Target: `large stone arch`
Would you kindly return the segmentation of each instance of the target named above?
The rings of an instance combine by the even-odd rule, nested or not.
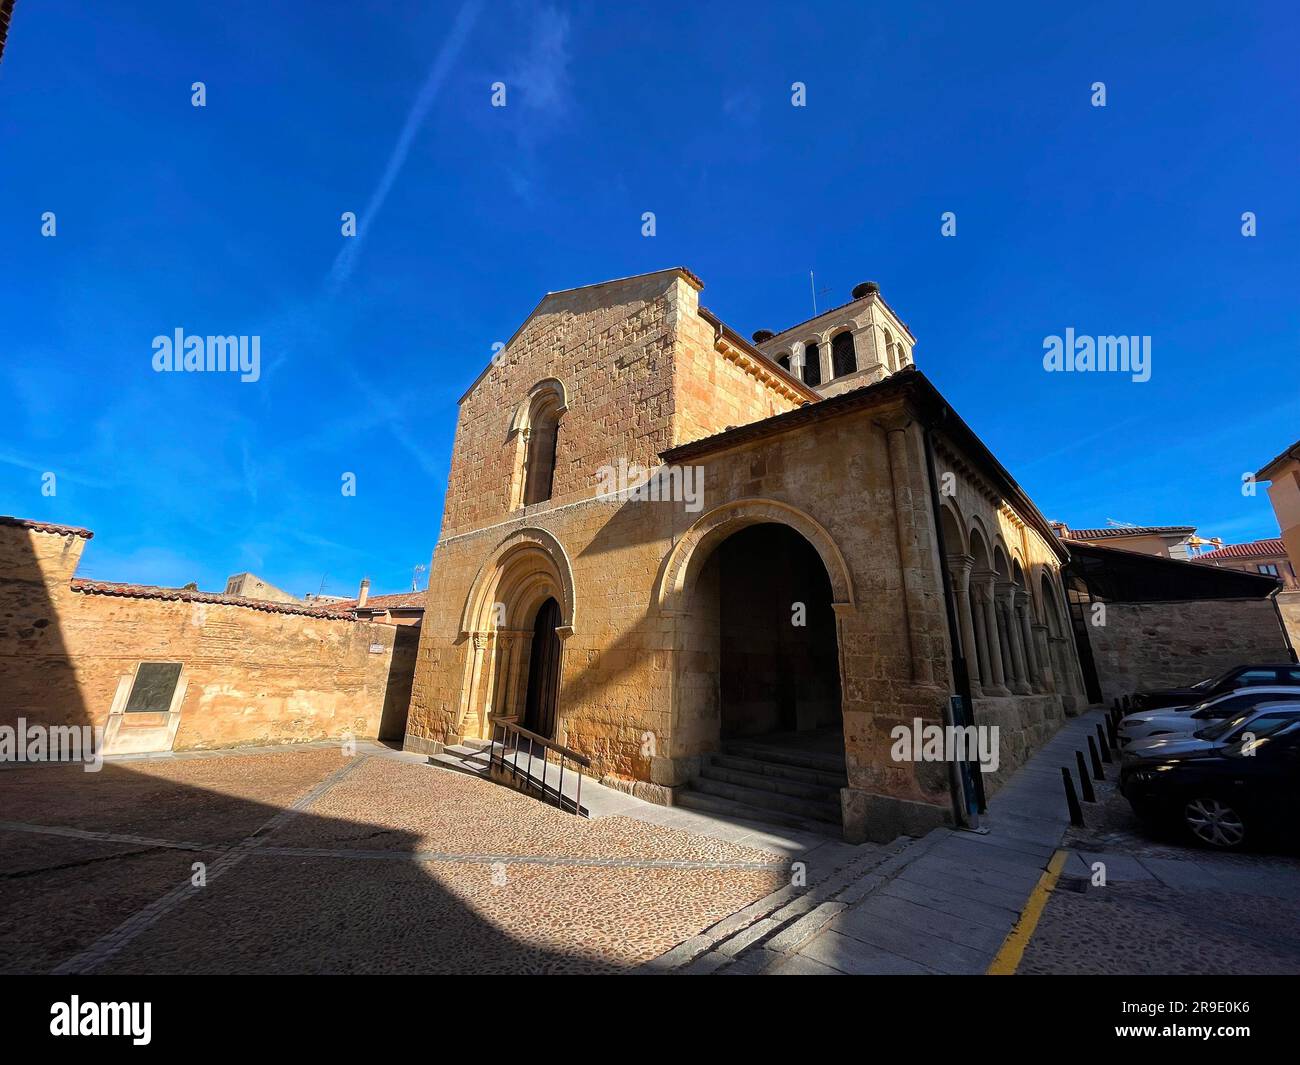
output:
[[[818,553],[825,567],[832,588],[832,604],[836,610],[851,609],[855,603],[851,574],[843,555],[826,529],[807,513],[792,505],[776,500],[760,498],[745,498],[721,505],[698,519],[681,537],[666,556],[657,580],[652,602],[663,615],[683,614],[696,576],[717,545],[742,528],[759,523],[774,523],[786,525],[802,535]]]

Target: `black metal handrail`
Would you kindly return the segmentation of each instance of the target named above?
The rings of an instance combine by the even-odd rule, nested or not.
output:
[[[534,793],[544,801],[552,801],[559,809],[582,815],[581,798],[582,773],[580,768],[571,769],[577,776],[575,797],[571,800],[564,796],[563,787],[566,763],[571,762],[580,767],[590,769],[590,759],[556,742],[520,726],[517,717],[492,716],[488,766],[510,776],[510,783],[527,794]],[[548,751],[557,754],[559,778],[554,788],[547,783]],[[542,762],[540,778],[534,776],[533,769],[536,752],[540,747]],[[521,768],[521,754],[525,740],[528,746],[527,770]],[[507,758],[507,752],[514,750],[514,758]]]

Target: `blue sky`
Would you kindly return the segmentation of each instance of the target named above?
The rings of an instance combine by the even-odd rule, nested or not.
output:
[[[916,361],[1049,516],[1079,527],[1118,521],[1190,524],[1230,542],[1278,534],[1265,494],[1243,498],[1239,480],[1300,436],[1297,163],[1300,159],[1298,14],[1286,4],[837,5],[570,4],[71,2],[19,3],[0,72],[0,382],[8,415],[0,432],[0,512],[94,528],[82,576],[221,590],[227,574],[249,569],[292,592],[352,593],[365,574],[379,591],[403,590],[436,541],[458,397],[545,292],[684,263],[705,280],[704,303],[742,333],[786,327],[811,315],[810,268],[827,306],[871,278],[917,337]],[[175,331],[261,336],[261,381],[152,372],[152,338]],[[1152,336],[1152,379],[1043,372],[1043,338],[1065,332]],[[341,237],[340,214],[358,212],[361,235]],[[508,106],[490,107],[492,82],[506,82]],[[807,84],[807,107],[791,107],[792,82]],[[956,212],[957,236],[940,236],[942,212]],[[1242,212],[1256,212],[1258,236],[1241,236]],[[193,82],[206,83],[207,107],[190,106]],[[657,236],[641,236],[642,212],[656,212]],[[1107,107],[1090,105],[1094,81],[1106,83]],[[40,235],[45,211],[56,213],[57,237]],[[344,472],[357,474],[355,498],[339,491]],[[44,472],[56,473],[57,495],[42,495]]]

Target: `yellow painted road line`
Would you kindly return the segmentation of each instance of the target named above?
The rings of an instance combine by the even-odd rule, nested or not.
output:
[[[1004,941],[993,961],[987,970],[985,975],[1014,975],[1018,967],[1068,857],[1068,851],[1056,850],[1031,894],[1019,919]]]

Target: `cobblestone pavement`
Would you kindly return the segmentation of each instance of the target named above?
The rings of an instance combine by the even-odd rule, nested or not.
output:
[[[1085,805],[1086,828],[1069,830],[1062,845],[1072,852],[1018,968],[1018,974],[1084,973],[1165,974],[1300,974],[1300,857],[1292,853],[1219,854],[1183,843],[1180,838],[1145,828],[1133,815],[1126,801],[1110,785],[1100,785],[1099,803]],[[1104,865],[1107,886],[1093,886],[1094,865]]]
[[[26,766],[0,773],[0,972],[304,973],[375,972],[619,972],[635,967],[789,882],[789,857],[779,852],[623,816],[580,819],[488,782],[378,753],[344,759],[336,746],[107,764],[99,774],[61,766]],[[207,884],[195,887],[195,863],[201,863]]]

